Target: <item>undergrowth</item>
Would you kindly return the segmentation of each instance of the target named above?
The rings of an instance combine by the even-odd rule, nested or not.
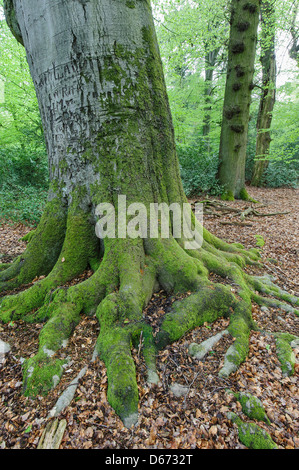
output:
[[[48,187],[48,171],[47,158],[43,148],[37,149],[14,147],[9,149],[5,148],[0,149],[0,220],[24,223],[26,225],[34,226],[38,224],[46,202]]]

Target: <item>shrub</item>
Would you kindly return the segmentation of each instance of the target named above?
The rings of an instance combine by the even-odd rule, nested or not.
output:
[[[48,184],[48,171],[47,158],[43,148],[33,150],[14,147],[12,148],[0,148],[0,219],[19,221],[31,225],[36,225],[38,222],[42,213],[47,194]]]
[[[266,171],[265,178],[266,186],[274,188],[285,186],[293,187],[294,188],[298,187],[299,181],[299,159],[291,162],[279,161],[270,161],[268,167]]]
[[[212,194],[220,194],[222,188],[216,178],[218,166],[218,157],[214,155],[209,156],[202,148],[200,145],[194,146],[190,146],[181,144],[177,144],[177,148],[184,191],[188,197],[204,192],[209,192]]]

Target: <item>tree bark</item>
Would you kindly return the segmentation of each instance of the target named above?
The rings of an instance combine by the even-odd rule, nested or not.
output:
[[[297,20],[298,12],[298,2],[295,2],[295,3],[290,30],[292,38],[292,43],[289,52],[290,57],[297,62],[298,68],[299,66],[299,43],[298,45],[299,39],[299,33]]]
[[[259,17],[259,1],[233,0],[231,4],[231,21],[228,58],[228,66],[224,101],[219,156],[219,163],[218,178],[224,189],[223,198],[228,199],[239,198],[244,199],[248,198],[245,188],[245,168],[249,115],[254,67]]]
[[[212,101],[213,91],[213,77],[215,66],[217,62],[217,57],[219,53],[220,47],[212,51],[208,51],[205,56],[205,84],[204,95],[205,101],[203,125],[203,135],[205,138],[207,152],[210,154],[211,150],[210,136],[211,122]]]
[[[261,54],[262,74],[262,92],[260,100],[259,112],[257,122],[256,160],[254,164],[251,186],[262,186],[263,182],[263,176],[268,166],[269,162],[268,158],[270,149],[271,137],[270,131],[276,95],[276,73],[275,40],[275,15],[274,0],[263,1],[261,5],[261,17],[262,27],[261,46],[262,50]]]
[[[149,384],[159,380],[154,358],[160,349],[182,337],[187,331],[223,316],[230,318],[229,332],[235,340],[227,353],[225,368],[218,373],[226,377],[244,361],[248,352],[250,330],[255,327],[251,314],[251,299],[262,304],[269,302],[262,293],[296,304],[299,300],[281,291],[269,280],[265,281],[242,272],[245,265],[258,263],[259,257],[257,250],[246,251],[241,244],[228,244],[206,231],[192,215],[193,232],[204,235],[201,249],[192,249],[186,243],[189,234],[176,235],[152,237],[148,230],[132,237],[120,234],[100,240],[95,234],[99,203],[111,203],[116,209],[116,225],[122,226],[121,221],[126,214],[119,196],[126,196],[127,204],[142,203],[148,212],[150,203],[177,204],[180,208],[186,201],[180,178],[172,122],[150,5],[147,0],[126,1],[106,0],[5,0],[5,7],[11,24],[24,44],[39,103],[48,149],[51,186],[47,205],[39,225],[30,238],[25,252],[8,267],[0,272],[0,290],[7,291],[42,275],[42,279],[17,295],[8,295],[0,300],[0,319],[4,322],[15,320],[46,323],[40,333],[37,354],[23,362],[23,392],[27,396],[45,395],[58,383],[65,367],[65,359],[59,355],[83,313],[96,316],[101,326],[93,357],[99,356],[106,363],[108,380],[107,399],[128,428],[138,420],[138,388],[131,348],[138,345],[143,337],[142,350]],[[155,336],[145,308],[156,289],[179,296],[161,322],[159,332]],[[230,279],[239,286],[238,297],[232,293],[230,286],[213,283],[208,276],[211,272]],[[94,273],[84,281],[67,287],[66,283],[89,267]],[[189,293],[182,301],[182,293]],[[278,300],[275,305],[285,305]]]

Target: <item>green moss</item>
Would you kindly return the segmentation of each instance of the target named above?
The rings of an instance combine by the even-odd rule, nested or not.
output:
[[[275,333],[275,338],[278,358],[281,364],[281,368],[284,375],[289,376],[294,375],[295,360],[295,356],[291,344],[293,340],[299,339],[295,336],[287,333]]]
[[[29,232],[24,236],[20,239],[21,241],[28,242],[32,239],[33,236],[36,231],[36,229],[33,230]]]
[[[24,379],[23,384],[23,391],[24,395],[34,398],[38,395],[45,395],[56,386],[60,379],[63,372],[63,367],[66,363],[66,361],[53,358],[42,352],[40,352],[35,356],[25,361],[23,365],[23,375]]]
[[[2,271],[6,269],[12,265],[9,263],[0,263],[0,271]]]
[[[298,297],[292,296],[287,292],[283,290],[278,286],[274,284],[272,279],[270,275],[259,276],[254,276],[250,277],[250,282],[256,291],[272,296],[294,305],[299,305],[299,301]],[[286,311],[295,312],[294,308],[289,305],[273,299],[265,298],[263,303],[274,307],[278,307]]]
[[[234,394],[237,399],[241,404],[243,413],[251,419],[255,419],[259,421],[264,421],[268,424],[271,424],[269,419],[267,416],[261,401],[256,397],[248,393],[244,392]]]
[[[160,284],[167,293],[182,293],[188,291],[193,291],[197,290],[199,280],[198,271],[199,267],[197,261],[189,256],[172,237],[170,239],[147,240],[147,252],[151,257],[157,270],[158,280]]]
[[[138,414],[138,399],[139,401],[138,389],[136,379],[136,374],[135,365],[129,351],[122,353],[119,341],[117,347],[117,353],[114,355],[109,354],[109,362],[107,367],[108,385],[107,397],[110,404],[123,421],[132,416]]]
[[[237,248],[244,249],[244,245],[240,244],[242,243],[234,242],[236,243],[232,243],[233,246]]]
[[[183,336],[188,331],[207,322],[210,323],[221,317],[227,317],[230,313],[229,309],[233,302],[233,298],[230,289],[220,284],[202,286],[197,293],[193,294],[186,298],[173,303],[171,311],[165,315],[164,319],[157,337],[157,344],[159,349],[163,348],[167,344],[177,340]]]
[[[243,421],[234,413],[228,413],[228,418],[238,425],[238,429],[239,439],[247,448],[252,449],[276,449],[277,446],[268,433],[263,429],[258,426],[254,423],[247,423]]]
[[[34,397],[38,394],[44,395],[58,383],[63,372],[63,367],[65,361],[55,359],[53,356],[57,350],[66,345],[67,340],[80,320],[80,306],[65,302],[66,297],[66,293],[62,288],[57,294],[53,302],[48,307],[51,318],[46,324],[39,335],[39,349],[37,355],[26,361],[23,371],[24,379],[24,389],[25,395]]]
[[[118,269],[119,283],[117,291],[106,296],[97,308],[96,315],[100,324],[100,334],[97,341],[96,350],[100,357],[105,363],[107,368],[108,384],[107,398],[110,404],[128,427],[137,420],[138,408],[138,389],[136,381],[136,372],[134,362],[131,355],[131,349],[132,345],[138,346],[141,337],[143,334],[145,358],[148,368],[154,369],[155,350],[151,336],[151,328],[145,324],[142,315],[142,309],[145,302],[153,288],[153,277],[151,271],[149,277],[141,273],[144,255],[142,242],[135,240],[114,240],[108,242],[109,248],[107,253],[114,256]]]
[[[238,301],[236,300],[234,304],[234,312],[230,316],[230,323],[228,329],[229,332],[234,339],[234,343],[229,348],[226,353],[224,364],[218,375],[224,377],[229,377],[231,373],[235,372],[242,362],[244,362],[248,354],[249,348],[249,337],[251,329],[256,328],[251,316],[251,305],[250,301]]]
[[[262,236],[257,234],[258,235],[254,235],[254,236],[256,240],[256,245],[261,248],[265,245],[265,241],[263,237]]]
[[[0,318],[4,321],[9,321],[9,319],[19,319],[34,309],[41,307],[46,296],[50,291],[64,284],[83,272],[87,267],[90,259],[96,258],[99,251],[99,241],[94,232],[94,228],[89,220],[89,214],[85,212],[76,205],[76,198],[79,195],[73,194],[73,204],[68,211],[66,231],[64,226],[59,233],[64,240],[63,245],[61,250],[61,239],[59,244],[60,248],[59,252],[55,252],[56,263],[51,272],[43,279],[37,282],[27,290],[14,296],[7,296],[2,302],[0,306]],[[56,230],[55,234],[48,233],[52,224],[46,227],[45,233],[41,233],[43,225],[39,226],[30,243],[27,250],[33,250],[36,242],[40,241],[39,237],[43,237],[44,241],[54,239],[58,245],[57,236],[57,227],[52,227],[53,232]],[[28,261],[31,267],[36,263],[42,264],[48,259],[38,257],[39,253],[42,257],[41,251],[41,247],[37,246],[36,252],[28,251]],[[29,272],[21,270],[20,275],[23,284],[25,274]],[[44,249],[50,251],[51,245]],[[30,280],[34,271],[30,271],[31,275]]]
[[[0,275],[0,283],[4,280],[3,290],[11,290],[23,284],[30,283],[36,276],[46,275],[50,272],[58,258],[64,240],[66,225],[66,209],[62,206],[60,196],[47,203],[46,207],[38,227],[32,235],[25,251],[22,255],[16,258],[11,266]]]
[[[239,198],[242,200],[248,201],[249,200],[249,196],[247,190],[244,188],[243,187],[240,191]]]
[[[229,357],[230,362],[236,362],[238,365],[246,359],[249,349],[249,339],[250,329],[248,324],[246,320],[242,317],[234,313],[230,319],[230,324],[228,330],[231,336],[235,338],[234,344],[235,352],[233,356]]]
[[[59,169],[62,170],[67,170],[69,165],[68,164],[66,159],[64,159],[60,161],[59,164]]]
[[[228,190],[227,190],[222,194],[221,199],[225,201],[234,201],[234,195],[232,191]]]
[[[135,0],[127,0],[126,2],[126,6],[129,8],[133,9],[136,8],[136,4]]]
[[[108,328],[101,328],[101,332],[97,341],[96,349],[101,358],[105,363],[107,368],[108,386],[107,397],[110,404],[124,422],[127,420],[131,423],[132,420],[137,419],[138,409],[138,389],[136,379],[136,374],[135,365],[131,355],[131,328],[126,326],[120,327],[115,326]]]

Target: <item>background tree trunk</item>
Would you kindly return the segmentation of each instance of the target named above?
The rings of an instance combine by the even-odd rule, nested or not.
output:
[[[277,74],[275,51],[275,2],[272,0],[267,1],[263,1],[261,5],[261,22],[262,26],[261,43],[262,84],[262,95],[261,93],[259,112],[257,122],[256,160],[254,164],[252,180],[251,185],[260,187],[263,183],[263,176],[270,160],[267,159],[270,149],[271,137],[270,130],[272,119],[272,115],[275,103],[276,91],[276,72]]]
[[[259,16],[259,1],[233,0],[231,4],[231,21],[228,58],[228,66],[224,102],[219,154],[219,163],[218,178],[224,188],[223,199],[248,198],[245,188],[245,168],[249,113],[253,78]]]
[[[213,77],[215,66],[217,62],[217,58],[220,50],[220,47],[212,51],[208,51],[205,56],[205,84],[204,93],[205,101],[203,125],[203,135],[205,138],[206,148],[208,153],[210,153],[211,149],[210,139],[211,119],[212,104],[213,88]]]
[[[293,13],[292,22],[290,30],[292,38],[292,43],[289,52],[290,57],[296,61],[299,68],[299,43],[298,45],[299,39],[299,32],[297,19],[298,13],[298,1],[295,2],[295,4]]]

